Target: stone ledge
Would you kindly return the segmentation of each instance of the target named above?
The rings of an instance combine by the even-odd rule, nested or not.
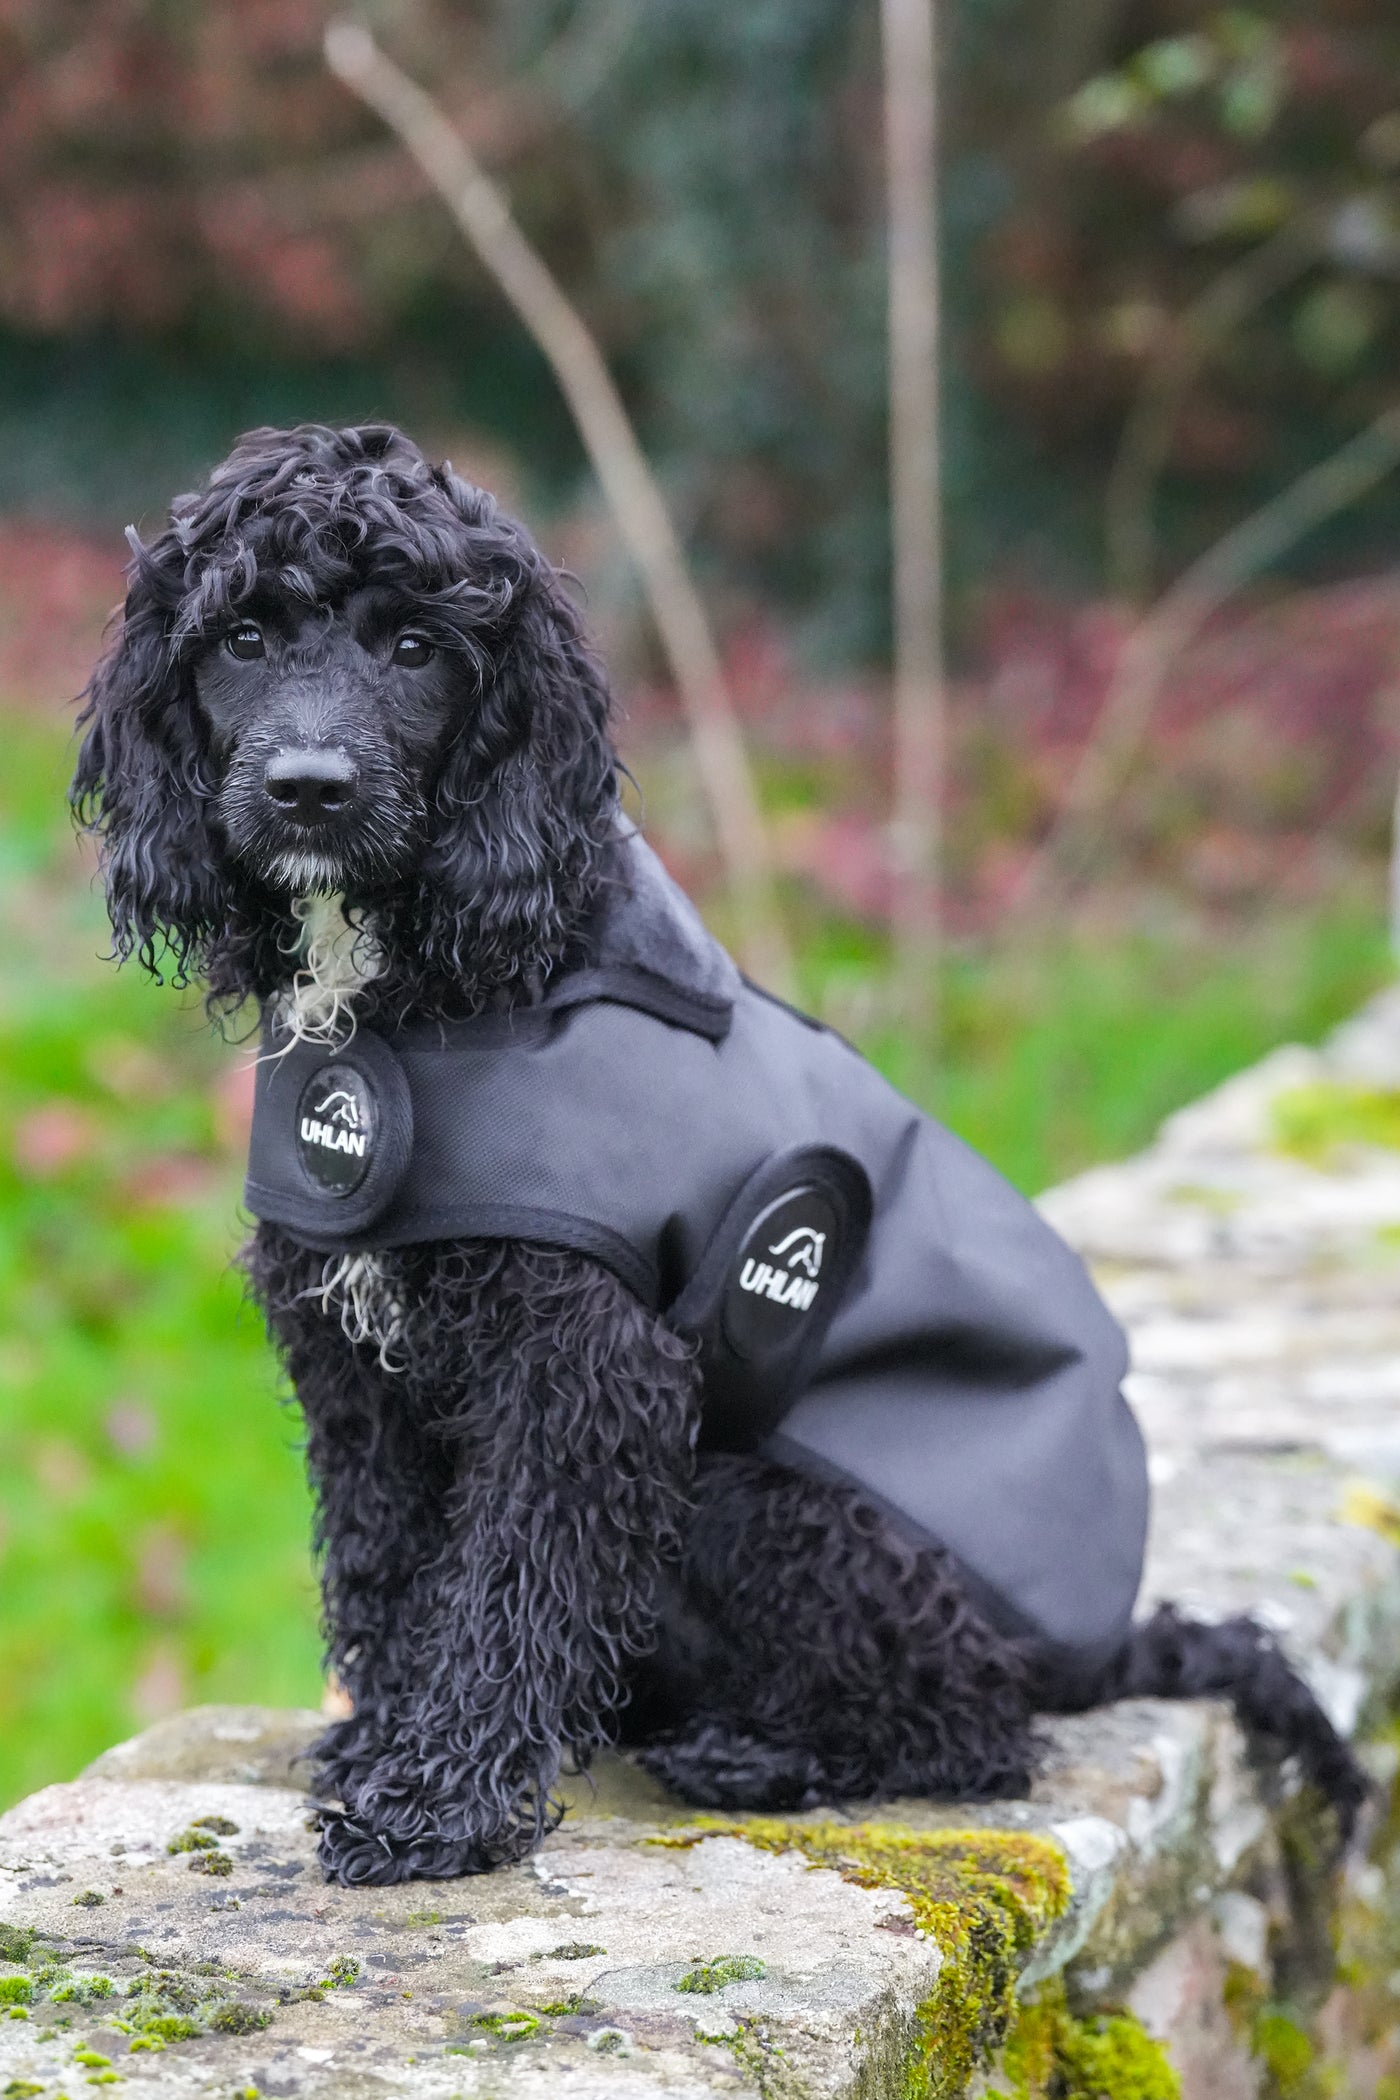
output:
[[[948,2012],[976,1995],[960,1967],[959,1920],[1015,1917],[1023,2000],[1063,1973],[1077,2009],[1124,2004],[1167,2043],[1190,2099],[1260,2092],[1268,2030],[1249,2009],[1325,1998],[1325,2041],[1376,2080],[1397,2070],[1371,2028],[1329,1989],[1326,1872],[1301,1868],[1308,1832],[1284,1777],[1253,1766],[1221,1707],[1137,1701],[1054,1725],[1045,1773],[1029,1800],[973,1810],[919,1801],[881,1807],[877,1835],[855,1813],[703,1828],[623,1759],[603,1759],[593,1788],[577,1785],[567,1823],[527,1866],[460,1883],[352,1893],[319,1882],[297,1763],[321,1717],[248,1708],[199,1708],[106,1753],[80,1780],[36,1794],[0,1822],[0,1976],[39,1978],[28,2018],[0,2019],[0,2092],[56,2094],[111,2075],[153,2095],[402,2095],[605,2100],[755,2091],[773,2100],[944,2093],[960,2045]],[[1400,1087],[1400,998],[1388,996],[1317,1052],[1283,1051],[1170,1122],[1149,1152],[1052,1192],[1044,1208],[1090,1258],[1134,1341],[1134,1396],[1149,1434],[1157,1496],[1145,1599],[1172,1595],[1210,1611],[1261,1607],[1346,1727],[1383,1719],[1400,1672],[1400,1594],[1390,1476],[1400,1469],[1400,1153],[1343,1144],[1312,1164],[1279,1151],[1274,1126],[1279,1094],[1304,1087]],[[1379,1920],[1394,1895],[1376,1869],[1358,1863],[1341,1895],[1351,1918]],[[190,1871],[204,1854],[166,1850],[202,1818],[223,1819],[222,1874]],[[1038,1894],[977,1912],[987,1862]],[[134,2000],[117,1995],[153,1969],[166,1975]],[[93,1997],[91,1976],[110,1977],[114,1995]]]

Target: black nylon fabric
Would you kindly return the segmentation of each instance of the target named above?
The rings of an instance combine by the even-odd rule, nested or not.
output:
[[[336,1052],[299,1042],[260,1062],[247,1191],[248,1208],[329,1253],[473,1236],[534,1239],[593,1253],[654,1309],[700,1339],[709,1442],[759,1449],[801,1470],[859,1485],[912,1535],[952,1550],[998,1622],[1090,1667],[1114,1650],[1128,1624],[1142,1568],[1148,1492],[1142,1437],[1119,1389],[1128,1363],[1123,1339],[1078,1259],[991,1166],[901,1096],[844,1041],[744,983],[645,848],[632,843],[632,889],[614,901],[583,999],[567,977],[538,1008],[382,1038],[364,1031]],[[379,1068],[383,1155],[396,1161],[391,1191],[377,1184],[372,1216],[350,1212],[307,1174],[294,1142],[300,1103],[314,1105],[336,1064]],[[786,1257],[743,1229],[789,1185],[809,1193],[773,1230],[809,1215],[824,1229],[788,1232]],[[744,1357],[733,1346],[733,1310],[752,1308],[793,1339]],[[407,1108],[381,1069],[386,1054],[403,1074]]]

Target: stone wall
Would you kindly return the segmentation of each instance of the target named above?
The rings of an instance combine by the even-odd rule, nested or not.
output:
[[[699,1824],[622,1760],[606,1760],[558,1833],[528,1866],[469,1881],[352,1894],[320,1883],[297,1760],[319,1717],[236,1708],[198,1709],[109,1752],[77,1782],[44,1790],[0,1819],[0,2095],[9,2100],[110,2085],[153,2096],[420,2095],[426,2100],[633,2100],[724,2093],[913,2100],[970,2091],[1071,2100],[1194,2100],[1400,2097],[1400,1873],[1389,1872],[1397,1831],[1382,1805],[1344,1874],[1328,1866],[1322,1827],[1287,1775],[1254,1761],[1220,1707],[1137,1701],[1054,1725],[1046,1773],[1029,1800],[975,1810],[911,1801],[878,1812]],[[1387,1724],[1400,1665],[1400,1514],[1390,1496],[1400,1454],[1400,996],[1388,995],[1316,1052],[1283,1050],[1168,1123],[1149,1152],[1054,1191],[1044,1209],[1089,1258],[1134,1340],[1133,1394],[1150,1439],[1157,1505],[1145,1598],[1265,1612],[1338,1720],[1367,1736],[1382,1803],[1394,1766]]]

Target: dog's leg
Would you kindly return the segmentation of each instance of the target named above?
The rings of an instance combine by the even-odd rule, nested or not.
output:
[[[756,1459],[710,1458],[701,1464],[690,1543],[656,1655],[639,1673],[637,1720],[662,1732],[640,1757],[652,1772],[688,1800],[711,1806],[781,1809],[906,1793],[988,1796],[1024,1790],[1036,1759],[1030,1705],[1019,1653],[975,1611],[945,1554],[906,1546],[878,1513],[851,1491],[821,1485]]]
[[[338,1796],[343,1776],[377,1753],[385,1739],[397,1693],[414,1669],[411,1622],[405,1625],[405,1606],[415,1572],[432,1553],[443,1528],[443,1507],[452,1478],[449,1454],[426,1430],[427,1413],[419,1398],[379,1365],[373,1345],[352,1346],[343,1336],[337,1305],[326,1303],[319,1288],[324,1261],[264,1226],[244,1258],[253,1290],[262,1302],[303,1414],[307,1431],[307,1465],[316,1501],[315,1545],[320,1566],[326,1662],[353,1703],[353,1715],[334,1724],[316,1745],[320,1788]]]
[[[661,1568],[680,1551],[696,1411],[696,1379],[690,1353],[604,1270],[580,1256],[526,1246],[465,1252],[456,1294],[424,1297],[417,1339],[410,1321],[411,1390],[436,1371],[442,1401],[436,1432],[454,1467],[435,1550],[416,1573],[403,1612],[412,1632],[413,1674],[394,1695],[377,1751],[338,1773],[343,1809],[324,1818],[321,1854],[326,1873],[345,1882],[382,1882],[474,1872],[524,1854],[559,1817],[552,1793],[566,1755],[582,1763],[612,1734],[626,1667],[654,1638]]]

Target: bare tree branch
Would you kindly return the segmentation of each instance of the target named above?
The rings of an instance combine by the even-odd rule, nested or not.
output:
[[[1150,364],[1126,422],[1109,479],[1106,502],[1106,551],[1109,580],[1116,592],[1138,611],[1149,603],[1155,583],[1156,549],[1153,510],[1156,486],[1170,456],[1173,437],[1185,400],[1208,362],[1242,321],[1309,266],[1319,253],[1320,229],[1316,216],[1307,213],[1291,221],[1219,275],[1193,303],[1173,319],[1164,349]]]
[[[743,959],[756,975],[781,988],[791,984],[791,964],[773,890],[767,846],[756,790],[716,647],[665,504],[595,339],[513,218],[504,196],[430,97],[382,52],[364,27],[344,20],[326,29],[325,48],[329,68],[395,132],[450,209],[458,226],[550,363],[579,430],[624,544],[641,575],[688,721],[701,779],[730,886]]]
[[[942,554],[939,404],[939,293],[937,243],[937,96],[934,0],[882,0],[885,147],[888,212],[889,459],[894,577],[894,815],[892,833],[898,880],[894,914],[899,1001],[909,1027],[931,1042],[937,1034],[941,933],[940,876],[945,730],[942,651]]]
[[[1400,407],[1393,407],[1222,538],[1185,572],[1136,628],[1125,645],[1109,691],[1049,837],[1028,867],[1013,904],[1016,909],[1044,901],[1057,882],[1081,870],[1098,841],[1111,798],[1119,791],[1143,737],[1168,671],[1209,619],[1234,594],[1314,528],[1364,496],[1400,464]]]

